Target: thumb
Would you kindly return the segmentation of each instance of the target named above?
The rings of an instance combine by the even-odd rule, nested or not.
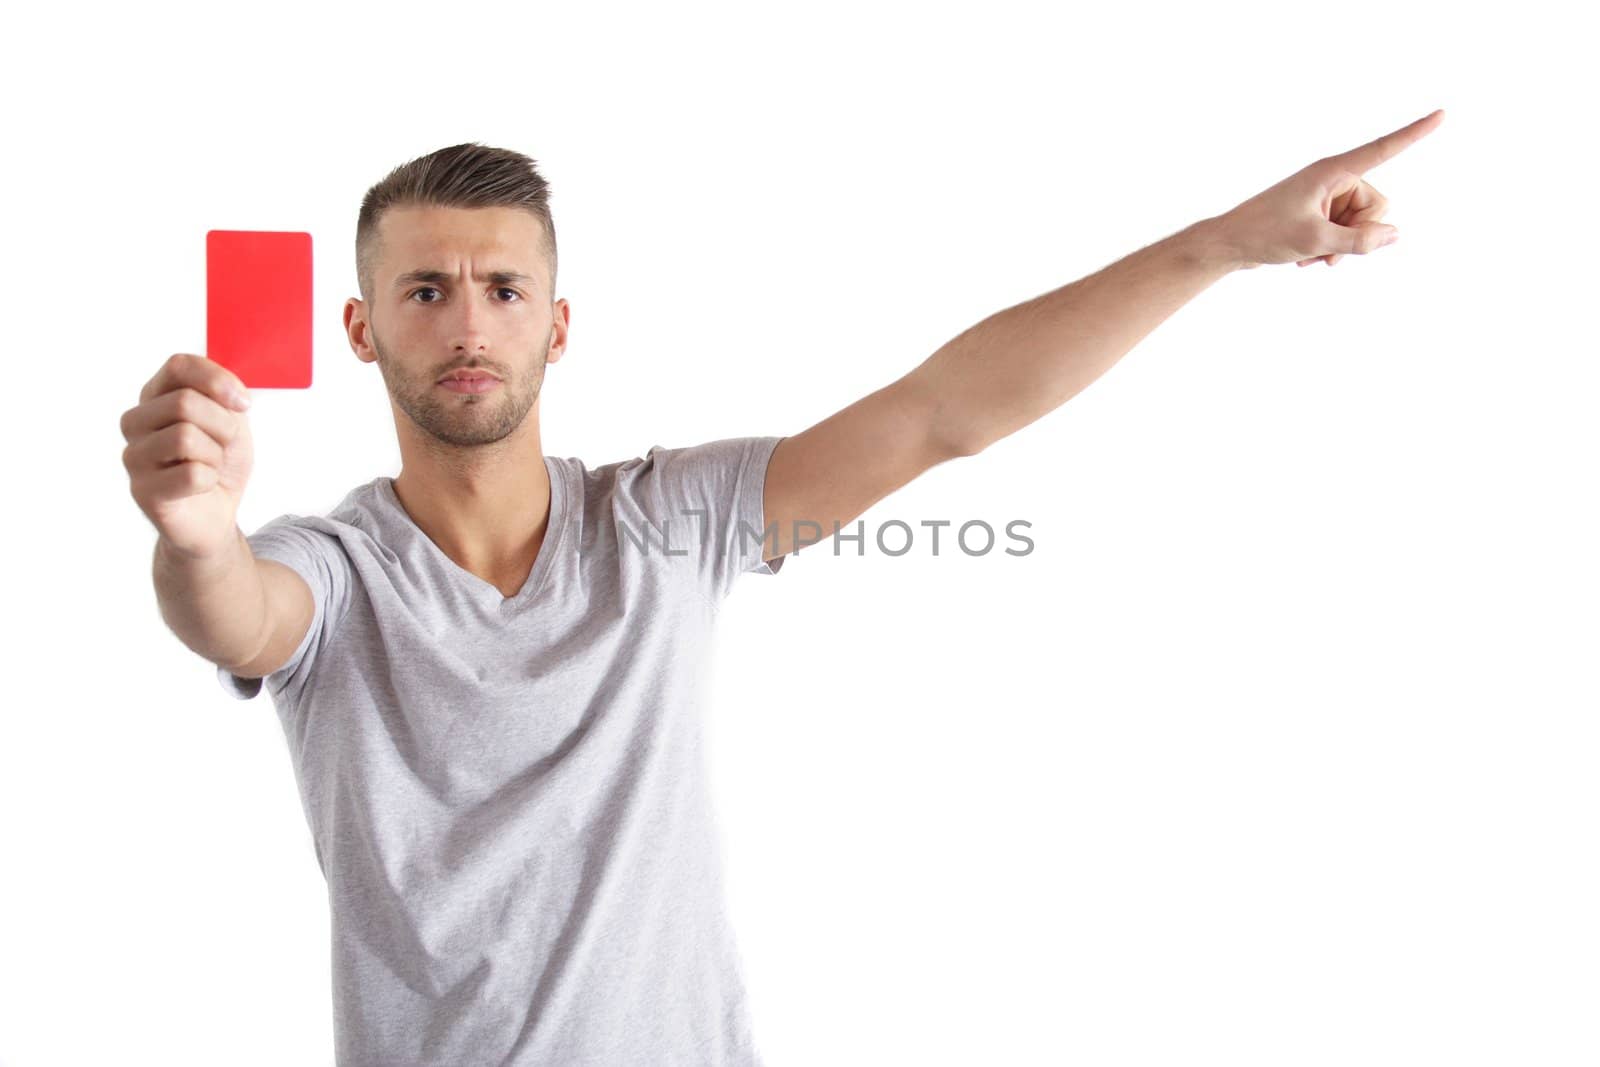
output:
[[[1324,234],[1326,243],[1334,252],[1342,254],[1367,254],[1398,239],[1399,231],[1393,226],[1375,222],[1352,226],[1344,226],[1330,223],[1325,227]]]

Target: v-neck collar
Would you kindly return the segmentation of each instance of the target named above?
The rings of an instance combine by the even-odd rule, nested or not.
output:
[[[378,494],[393,510],[398,521],[445,567],[456,574],[482,598],[492,598],[503,609],[514,608],[537,596],[550,571],[563,539],[569,511],[565,467],[559,460],[547,455],[543,457],[549,478],[550,502],[545,535],[532,568],[519,591],[511,597],[505,597],[498,587],[456,563],[415,523],[394,492],[392,476],[384,476],[377,479]]]

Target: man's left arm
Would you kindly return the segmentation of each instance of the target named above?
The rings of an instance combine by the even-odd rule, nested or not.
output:
[[[768,464],[764,493],[765,522],[772,535],[762,553],[767,560],[824,539],[933,466],[953,458],[974,455],[1065,403],[1097,379],[1169,316],[1226,274],[1267,264],[1337,262],[1344,254],[1369,254],[1398,236],[1394,227],[1380,223],[1388,201],[1360,176],[1433,130],[1444,112],[1439,111],[1347,152],[1315,162],[1226,213],[1196,223],[1075,282],[996,313],[963,331],[903,377],[776,446]]]

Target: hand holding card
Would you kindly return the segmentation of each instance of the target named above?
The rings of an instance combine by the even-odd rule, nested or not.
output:
[[[312,244],[309,232],[211,230],[207,232],[207,357],[236,374],[248,388],[308,388],[312,381]]]

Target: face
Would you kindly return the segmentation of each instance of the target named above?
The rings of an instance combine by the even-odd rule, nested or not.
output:
[[[359,299],[346,302],[345,327],[359,359],[378,364],[394,405],[429,439],[455,447],[488,445],[506,438],[521,426],[540,396],[546,363],[558,362],[566,342],[567,301],[554,301],[547,272],[542,226],[528,211],[504,207],[466,209],[410,206],[388,210],[380,220],[369,304]],[[443,376],[458,369],[486,370],[500,379],[483,392],[455,392],[438,383]]]

